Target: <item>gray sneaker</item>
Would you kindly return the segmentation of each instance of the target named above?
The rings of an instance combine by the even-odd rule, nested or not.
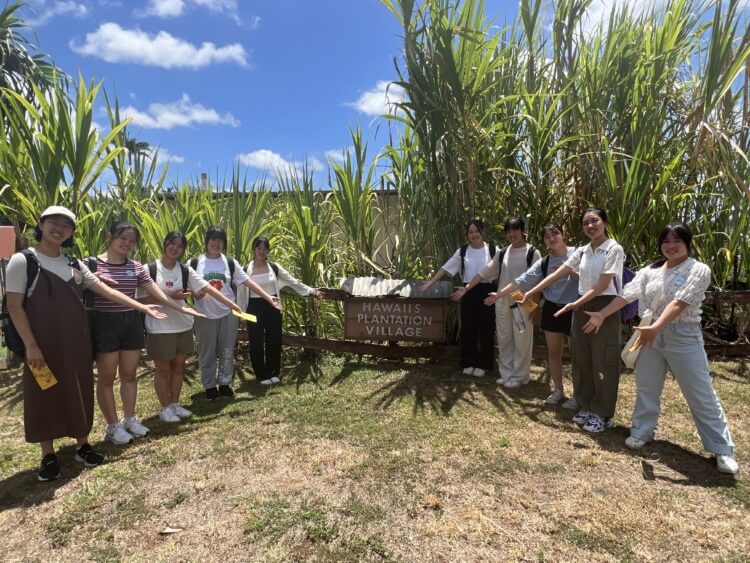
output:
[[[133,442],[134,438],[124,427],[122,423],[115,423],[113,424],[108,424],[105,430],[104,440],[110,442],[115,445],[125,445]]]
[[[578,406],[576,399],[572,396],[566,400],[561,404],[562,408],[564,408],[570,410],[575,410],[579,407]]]
[[[565,397],[563,389],[554,389],[546,399],[545,403],[549,405],[556,405],[560,403]]]
[[[123,420],[123,424],[127,432],[131,434],[135,438],[147,436],[150,431],[146,426],[142,424],[140,420],[134,416],[132,417],[128,417]]]

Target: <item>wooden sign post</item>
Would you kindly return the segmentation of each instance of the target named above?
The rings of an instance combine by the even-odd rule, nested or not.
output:
[[[345,301],[345,338],[361,340],[426,342],[441,342],[445,340],[446,325],[445,320],[446,310],[445,300],[423,299],[348,297]]]

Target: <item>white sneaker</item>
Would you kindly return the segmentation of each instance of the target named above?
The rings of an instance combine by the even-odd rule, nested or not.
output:
[[[501,386],[505,384],[509,379],[502,377],[500,377],[496,379],[496,383]]]
[[[118,422],[119,423],[108,424],[105,430],[104,436],[104,440],[110,442],[115,445],[125,445],[133,442],[135,437],[125,430],[124,426]]]
[[[504,381],[502,385],[507,389],[517,389],[526,384],[522,382],[517,380],[511,379],[509,379]]]
[[[648,442],[634,437],[635,436],[628,436],[625,441],[625,446],[630,449],[634,450],[638,450],[644,447]]]
[[[473,371],[473,376],[478,377],[484,377],[486,373],[487,372],[483,369],[479,368],[475,368]]]
[[[136,437],[143,437],[149,434],[150,430],[140,422],[135,416],[123,419],[123,424],[125,428],[132,436]]]
[[[570,410],[575,410],[579,407],[578,406],[577,402],[574,396],[572,396],[562,403],[562,408]]]
[[[545,403],[549,405],[556,405],[560,403],[565,397],[563,389],[554,389],[546,399]]]
[[[274,384],[279,384],[280,382],[280,378],[275,376],[273,377],[272,377],[270,381]]]
[[[162,408],[160,412],[159,417],[162,421],[171,423],[175,423],[180,421],[180,419],[175,413],[170,404],[169,406]]]
[[[174,403],[170,405],[172,412],[180,418],[187,418],[193,415],[192,411],[185,408],[178,403]]]
[[[269,378],[270,379],[265,379],[260,381],[260,384],[263,385],[268,386],[273,384],[272,380]]]
[[[473,375],[474,371],[474,367],[467,367],[463,369],[462,373],[465,375]]]
[[[733,475],[739,473],[739,466],[737,462],[732,455],[723,455],[719,454],[721,455],[716,455],[716,460],[717,470],[722,473],[731,474]]]

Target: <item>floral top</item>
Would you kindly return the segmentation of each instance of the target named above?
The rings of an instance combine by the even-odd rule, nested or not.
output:
[[[688,307],[676,318],[671,322],[678,323],[698,323],[701,319],[701,305],[705,297],[705,292],[710,284],[711,278],[711,270],[707,265],[688,257],[686,261],[673,268],[661,267],[653,268],[649,266],[639,270],[633,280],[624,287],[622,296],[627,302],[639,301],[639,314],[642,315],[647,308],[651,310],[657,319],[669,303],[676,300],[686,303]],[[659,295],[663,291],[661,298],[655,303]]]

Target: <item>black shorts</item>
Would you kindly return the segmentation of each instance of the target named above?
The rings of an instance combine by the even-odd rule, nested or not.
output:
[[[572,317],[572,310],[559,317],[554,316],[555,313],[564,307],[564,304],[559,304],[546,300],[542,306],[541,323],[541,328],[545,331],[557,333],[563,333],[569,336],[571,331]]]
[[[144,327],[141,315],[138,311],[114,312],[106,312],[94,311],[91,329],[92,341],[94,353],[107,353],[122,350],[141,350],[144,346]]]

